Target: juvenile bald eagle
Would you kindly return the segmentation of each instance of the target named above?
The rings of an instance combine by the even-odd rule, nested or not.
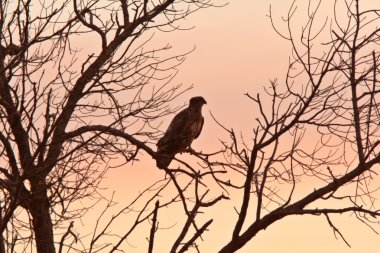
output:
[[[170,163],[174,157],[176,153],[184,152],[191,145],[192,141],[198,137],[202,129],[204,123],[204,119],[201,111],[203,105],[207,103],[203,97],[198,96],[190,99],[189,106],[185,109],[180,112],[174,117],[169,126],[163,137],[157,142],[157,166],[160,168],[167,168]]]

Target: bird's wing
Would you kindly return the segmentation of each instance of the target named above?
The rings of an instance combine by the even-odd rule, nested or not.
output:
[[[203,116],[202,116],[198,123],[200,125],[196,128],[198,128],[198,132],[195,134],[194,139],[198,138],[198,137],[200,134],[202,130],[204,124],[204,120]]]
[[[166,144],[164,143],[170,142],[172,139],[182,135],[184,131],[189,123],[189,112],[187,108],[186,108],[176,115],[171,122],[167,130],[162,138],[158,141],[157,146],[161,146]]]

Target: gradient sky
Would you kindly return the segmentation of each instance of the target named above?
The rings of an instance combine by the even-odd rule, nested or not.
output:
[[[281,15],[285,15],[292,1],[286,0],[277,1],[273,0],[252,1],[242,0],[231,0],[229,4],[222,8],[214,8],[203,10],[191,16],[185,24],[195,28],[189,31],[178,31],[174,33],[158,34],[156,43],[161,44],[170,43],[177,50],[189,50],[195,45],[196,49],[188,58],[182,66],[178,75],[173,81],[190,85],[194,83],[194,88],[185,94],[175,102],[181,104],[192,96],[201,95],[205,97],[208,103],[204,111],[206,122],[200,138],[195,141],[193,147],[198,150],[211,151],[218,145],[220,139],[228,139],[226,135],[211,118],[209,111],[228,127],[232,127],[245,133],[249,133],[254,122],[255,110],[252,103],[243,95],[247,92],[253,94],[260,92],[270,79],[277,78],[281,81],[285,76],[287,69],[288,58],[290,54],[289,45],[274,32],[267,16],[271,3],[274,16],[279,20]],[[266,231],[262,232],[239,252],[266,252],[297,253],[338,252],[342,253],[365,252],[374,252],[378,250],[380,243],[380,237],[353,217],[348,215],[336,216],[336,224],[351,244],[352,248],[348,248],[341,239],[337,240],[324,217],[292,217],[286,218],[269,227]],[[111,191],[116,190],[116,198],[120,203],[127,202],[158,177],[163,177],[162,172],[156,169],[152,160],[146,155],[141,155],[141,161],[125,167],[111,170],[104,183]],[[223,229],[228,225],[228,220],[219,212],[220,216],[212,226],[209,233],[214,235],[207,238],[216,244],[210,246],[210,252],[218,249],[217,242],[229,237],[232,231]],[[164,131],[171,120],[169,116],[162,126]],[[137,241],[128,242],[133,246]],[[139,249],[134,249],[133,252],[140,252]],[[233,211],[232,206],[227,207]],[[144,247],[141,252],[146,252]]]

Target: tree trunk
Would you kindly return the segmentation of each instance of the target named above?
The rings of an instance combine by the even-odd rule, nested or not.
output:
[[[4,237],[1,233],[0,238],[0,253],[6,253],[5,244]]]
[[[6,253],[5,249],[5,245],[4,238],[2,233],[0,233],[0,253]],[[0,220],[2,224],[3,220],[3,214],[2,205],[1,207],[2,203],[2,199],[0,199]]]
[[[30,204],[30,211],[32,218],[33,228],[35,236],[35,240],[37,248],[37,253],[55,253],[54,240],[53,230],[53,226],[49,210],[49,203],[45,181],[45,180],[40,178],[36,180],[35,179],[31,180],[32,196]]]

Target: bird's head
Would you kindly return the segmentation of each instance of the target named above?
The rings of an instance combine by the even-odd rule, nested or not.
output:
[[[192,107],[201,107],[205,104],[207,104],[206,100],[202,97],[200,96],[196,96],[198,97],[193,97],[190,99],[190,103],[189,106]]]

